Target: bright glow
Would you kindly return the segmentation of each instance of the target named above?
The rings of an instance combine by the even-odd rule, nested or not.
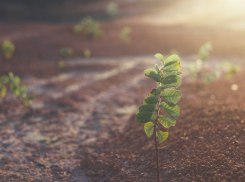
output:
[[[196,26],[200,27],[201,26],[222,27],[234,29],[239,30],[245,30],[245,20],[244,22],[245,14],[244,8],[245,6],[245,0],[183,0],[167,4],[164,4],[156,9],[154,14],[142,16],[142,20],[152,24],[159,25],[181,25]],[[164,10],[161,9],[164,7]]]
[[[197,65],[202,65],[202,61],[203,60],[199,59],[196,61]]]
[[[238,87],[240,87],[236,84],[232,84],[231,89],[234,91],[238,90]]]

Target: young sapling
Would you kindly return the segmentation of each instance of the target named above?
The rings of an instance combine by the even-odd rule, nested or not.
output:
[[[161,60],[164,65],[160,68],[156,63],[155,70],[149,69],[144,71],[145,75],[155,81],[157,85],[157,87],[153,89],[149,95],[143,100],[143,104],[137,109],[136,118],[135,116],[136,121],[140,123],[144,123],[144,131],[149,139],[154,134],[156,156],[157,176],[157,181],[160,182],[159,162],[158,149],[157,139],[160,145],[162,143],[168,138],[169,133],[167,131],[168,127],[175,126],[176,120],[180,114],[180,109],[176,103],[180,100],[181,96],[181,92],[177,90],[173,89],[179,87],[182,80],[179,75],[183,73],[180,71],[181,67],[178,55],[174,54],[170,56],[165,60],[162,55],[158,53],[155,56],[156,58]],[[160,115],[160,110],[161,108],[166,111],[167,115]]]

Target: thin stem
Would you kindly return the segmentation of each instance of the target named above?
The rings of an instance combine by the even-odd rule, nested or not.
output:
[[[159,156],[157,144],[156,129],[157,122],[158,120],[159,112],[160,108],[161,98],[160,96],[162,88],[161,90],[160,88],[160,94],[159,92],[158,99],[159,99],[158,102],[157,114],[156,119],[154,124],[154,128],[155,134],[154,132],[155,138],[155,143],[156,155],[157,171],[157,178],[158,180],[156,181],[160,182],[160,178],[159,165]]]

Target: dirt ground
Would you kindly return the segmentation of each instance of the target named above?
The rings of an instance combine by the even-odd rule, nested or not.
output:
[[[245,32],[227,29],[180,26],[163,26],[149,25],[126,17],[121,19],[102,22],[101,26],[106,35],[93,41],[73,32],[73,23],[60,24],[40,23],[0,23],[0,42],[7,38],[15,44],[16,50],[12,58],[8,61],[0,53],[0,76],[11,71],[15,74],[20,76],[23,82],[28,88],[28,93],[34,95],[35,99],[32,104],[33,112],[21,105],[17,99],[8,94],[6,98],[0,100],[0,181],[27,182],[27,181],[44,182],[55,181],[80,182],[151,182],[156,180],[156,172],[154,143],[153,138],[148,139],[144,133],[143,126],[135,121],[136,109],[151,90],[156,87],[155,83],[143,75],[145,69],[154,68],[154,63],[160,63],[152,56],[158,52],[168,55],[171,49],[175,48],[179,52],[184,65],[193,60],[194,55],[200,46],[207,41],[212,42],[214,48],[210,65],[215,61],[220,61],[224,58],[235,59],[241,66],[241,72],[229,80],[222,78],[208,85],[202,85],[198,88],[195,82],[188,77],[184,71],[182,84],[179,89],[182,93],[182,97],[179,103],[181,114],[177,121],[176,126],[169,129],[169,139],[159,146],[161,181],[202,182],[241,182],[245,181],[245,118],[245,94],[241,91],[245,89],[244,78]],[[118,34],[124,26],[132,26],[131,42],[127,45],[118,38]],[[72,47],[75,53],[70,57],[63,57],[58,53],[61,47]],[[83,52],[87,47],[92,53],[91,58],[83,58]],[[57,62],[61,59],[65,59],[65,68],[59,68]],[[237,91],[230,90],[233,83],[239,86]]]

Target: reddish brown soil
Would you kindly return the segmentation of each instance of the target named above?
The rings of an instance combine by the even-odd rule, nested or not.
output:
[[[180,89],[184,95],[179,104],[181,111],[181,115],[175,127],[169,129],[170,135],[168,140],[159,146],[160,150],[160,168],[162,181],[245,181],[244,168],[245,168],[244,157],[244,131],[245,122],[244,119],[245,115],[244,94],[238,91],[231,91],[230,86],[234,82],[239,84],[241,90],[245,87],[240,76],[229,81],[223,80],[218,83],[208,85],[199,90],[196,89],[194,84],[183,84]],[[135,122],[134,114],[130,119],[124,133],[115,133],[110,140],[98,142],[96,146],[88,146],[94,150],[83,154],[84,159],[81,162],[81,167],[93,170],[96,174],[91,181],[146,181],[148,182],[156,180],[156,169],[154,145],[154,139],[148,140],[143,131],[143,126]]]
[[[45,92],[35,100],[45,102],[45,107],[37,109],[32,113],[25,109],[9,96],[5,103],[1,103],[1,177],[2,181],[148,181],[154,181],[156,177],[155,166],[155,155],[153,139],[148,140],[143,131],[143,125],[136,122],[133,115],[117,112],[112,108],[127,108],[132,105],[141,106],[142,100],[155,85],[150,79],[144,78],[135,85],[129,83],[139,74],[143,74],[144,66],[134,70],[129,70],[105,80],[101,80],[78,91],[73,92],[59,99],[51,99]],[[179,105],[181,109],[181,114],[175,127],[169,129],[170,136],[168,140],[159,146],[160,150],[161,181],[244,181],[244,117],[245,113],[244,94],[240,91],[244,89],[243,78],[244,74],[240,74],[230,80],[223,80],[197,89],[195,84],[190,82],[185,78],[180,89],[183,95]],[[239,84],[239,90],[233,92],[230,88],[232,83]],[[54,83],[50,89],[55,89],[58,85]]]
[[[20,76],[29,89],[29,93],[34,95],[33,112],[21,105],[17,99],[8,94],[6,98],[0,100],[0,181],[67,181],[71,182],[80,181],[98,181],[151,182],[156,180],[155,153],[153,139],[148,139],[144,133],[142,124],[137,123],[134,118],[136,109],[155,85],[150,79],[144,77],[143,70],[150,67],[144,63],[123,69],[125,61],[119,56],[127,56],[152,55],[158,52],[168,54],[172,48],[177,49],[182,56],[195,54],[198,47],[207,41],[211,41],[215,48],[211,55],[219,57],[244,57],[245,34],[227,30],[179,27],[160,27],[148,26],[125,19],[116,21],[104,22],[101,28],[107,33],[102,38],[91,40],[74,33],[72,24],[0,24],[0,41],[9,38],[16,46],[16,51],[9,61],[0,54],[0,76],[11,71]],[[243,67],[241,72],[230,80],[221,79],[217,82],[197,88],[196,84],[184,76],[182,85],[179,89],[182,93],[182,97],[179,103],[181,114],[177,121],[176,126],[169,129],[169,139],[159,146],[161,181],[204,181],[241,182],[245,181],[245,146],[245,118],[244,71]],[[118,39],[118,34],[124,26],[131,26],[133,30],[131,44],[125,44]],[[92,51],[92,59],[81,59],[78,64],[69,64],[68,59],[82,57],[85,47]],[[71,58],[65,58],[58,54],[61,47],[72,47],[75,53]],[[57,64],[60,59],[67,61],[67,65],[62,69],[58,68]],[[113,57],[114,62],[104,62],[100,58]],[[232,91],[230,86],[235,83],[239,85],[238,91]],[[135,58],[129,57],[128,63],[135,62]],[[71,76],[64,79],[57,77],[65,75]]]
[[[130,21],[126,18],[121,20],[111,21],[102,23],[101,27],[105,32],[105,36],[92,40],[73,32],[74,23],[69,25],[65,24],[54,25],[50,24],[32,24],[28,23],[18,24],[1,24],[0,32],[1,36],[0,39],[1,43],[5,39],[10,39],[16,46],[16,50],[11,61],[5,60],[3,54],[0,55],[1,66],[0,71],[3,74],[13,71],[17,74],[32,74],[38,77],[45,77],[42,73],[43,70],[50,73],[47,76],[56,74],[61,72],[57,69],[58,60],[68,58],[62,57],[59,53],[60,48],[67,47],[71,47],[75,53],[71,58],[82,57],[84,49],[90,49],[92,53],[92,57],[109,57],[128,56],[151,55],[157,52],[168,54],[172,48],[177,50],[180,55],[191,55],[196,53],[201,45],[208,41],[212,42],[214,49],[211,54],[214,56],[229,58],[238,57],[245,57],[242,47],[245,47],[245,36],[244,32],[236,32],[231,30],[204,28],[172,27],[163,27],[151,26]],[[131,43],[127,45],[121,41],[118,35],[124,26],[132,26]]]

